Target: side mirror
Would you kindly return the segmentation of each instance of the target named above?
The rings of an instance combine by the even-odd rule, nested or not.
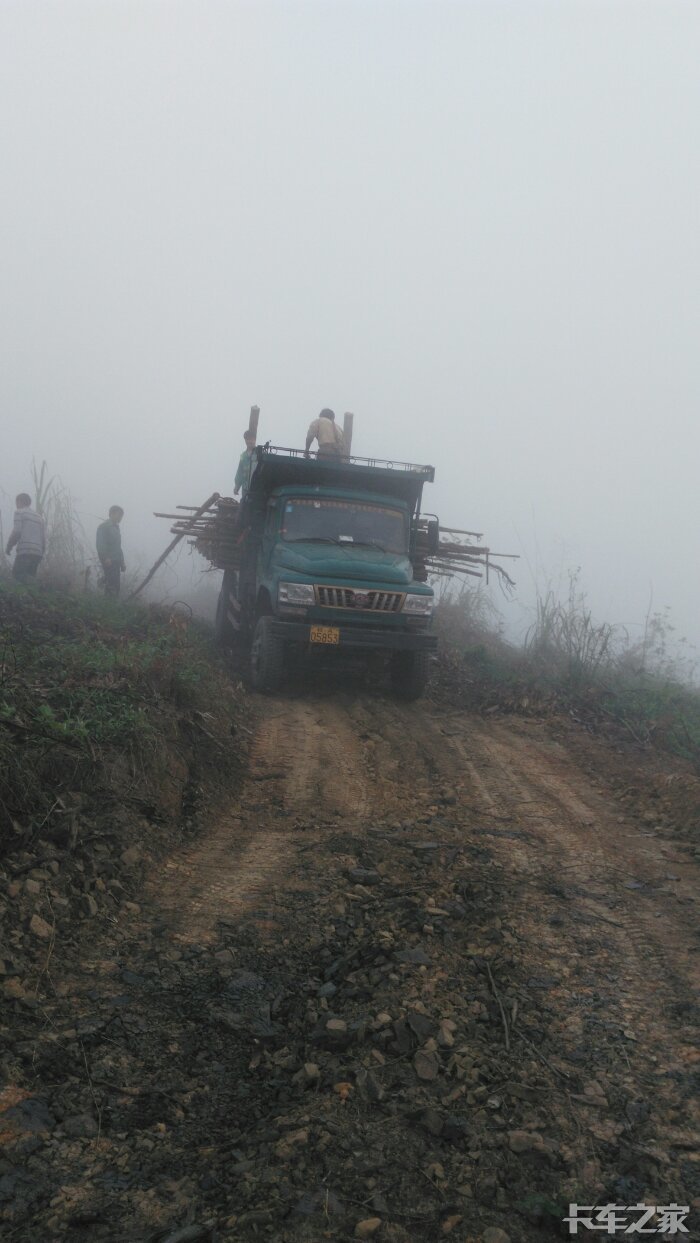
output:
[[[436,554],[438,550],[440,538],[440,531],[438,519],[430,519],[427,523],[427,534],[428,554],[432,556]]]

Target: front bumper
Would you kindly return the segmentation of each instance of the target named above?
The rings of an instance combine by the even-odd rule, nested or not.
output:
[[[338,645],[310,644],[311,626],[305,622],[284,621],[279,619],[273,619],[272,632],[276,637],[289,641],[305,643],[321,651],[351,649],[360,650],[380,649],[392,651],[436,651],[438,642],[436,634],[429,632],[413,632],[355,626],[340,626],[340,640]]]

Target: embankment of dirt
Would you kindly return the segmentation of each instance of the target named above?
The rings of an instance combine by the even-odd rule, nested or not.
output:
[[[210,804],[220,791],[234,789],[248,735],[244,691],[231,685],[227,671],[213,657],[207,636],[166,611],[106,606],[99,598],[14,590],[0,588],[0,917],[0,975],[6,998],[30,999],[60,966],[59,954],[134,918],[142,879],[159,866],[159,861],[195,829],[204,786]]]

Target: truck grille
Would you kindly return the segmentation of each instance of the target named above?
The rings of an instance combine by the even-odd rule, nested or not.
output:
[[[316,585],[316,592],[317,602],[321,607],[358,609],[389,613],[396,613],[400,611],[405,593],[398,592],[373,590],[367,591],[358,591],[350,587],[335,587]]]

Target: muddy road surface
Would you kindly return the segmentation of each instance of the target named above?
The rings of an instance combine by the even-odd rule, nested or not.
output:
[[[5,1231],[8,1240],[309,1240],[334,1239],[518,1241],[565,1237],[567,1204],[690,1206],[689,1237],[699,1237],[697,989],[698,981],[697,857],[667,815],[633,795],[650,757],[597,740],[570,723],[514,718],[487,720],[434,705],[409,706],[336,688],[332,692],[257,700],[245,782],[226,806],[205,812],[198,833],[146,870],[127,919],[105,924],[72,958],[54,950],[53,975],[38,984],[17,1053],[24,1081],[4,1103],[7,1148]]]

